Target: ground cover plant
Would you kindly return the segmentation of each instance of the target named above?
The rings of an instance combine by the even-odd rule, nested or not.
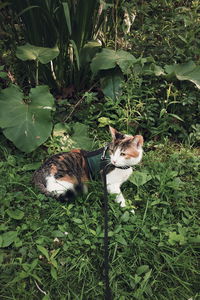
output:
[[[129,182],[125,184],[124,189],[128,203],[128,209],[122,209],[110,198],[109,203],[110,208],[109,212],[110,260],[111,265],[110,276],[114,299],[199,299],[199,244],[200,240],[199,223],[200,171],[199,173],[200,159],[199,150],[194,150],[166,142],[151,151],[152,145],[147,145],[143,163],[137,167]],[[46,151],[39,151],[25,156],[19,151],[15,151],[6,144],[1,142],[1,216],[1,282],[0,295],[2,299],[102,299],[104,290],[102,278],[103,246],[102,183],[92,183],[88,195],[77,199],[71,203],[60,203],[39,193],[30,184],[33,170],[38,167],[42,158],[46,157]],[[133,205],[137,208],[135,215],[130,212]]]
[[[183,0],[175,1],[132,1],[122,0],[88,1],[50,0],[10,1],[0,3],[1,38],[0,47],[0,204],[1,217],[0,232],[0,299],[40,299],[45,300],[84,299],[103,299],[104,285],[102,273],[103,263],[103,214],[102,203],[103,191],[101,182],[90,182],[88,195],[80,197],[69,203],[62,203],[40,194],[31,183],[32,174],[49,155],[79,147],[89,150],[103,146],[109,141],[108,124],[127,134],[143,134],[145,142],[143,162],[136,167],[132,176],[123,186],[123,192],[127,200],[127,208],[122,208],[109,196],[110,282],[114,299],[159,300],[199,300],[200,260],[199,200],[200,196],[200,113],[199,90],[200,86],[199,47],[200,2]],[[130,212],[134,207],[135,213]]]

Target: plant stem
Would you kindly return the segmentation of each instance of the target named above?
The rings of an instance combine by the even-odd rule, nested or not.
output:
[[[74,106],[71,112],[67,115],[63,121],[65,122],[69,121],[68,120],[72,115],[78,106],[81,104],[85,97],[85,93]],[[97,83],[93,84],[89,90],[86,92],[89,92],[93,89],[96,84]]]
[[[147,213],[148,206],[149,202],[148,198],[147,201],[144,214],[143,216],[141,228],[143,226]]]
[[[115,23],[115,27],[114,25],[115,29],[115,51],[117,51],[117,43],[118,29],[118,10],[117,12],[118,8],[119,0],[116,0],[115,6],[114,11],[115,9],[115,21],[114,19]]]
[[[40,61],[36,60],[36,86],[40,85],[39,84],[38,76],[39,70],[39,62]]]
[[[54,69],[53,63],[52,59],[50,62],[52,75],[53,79],[57,82],[57,80]]]

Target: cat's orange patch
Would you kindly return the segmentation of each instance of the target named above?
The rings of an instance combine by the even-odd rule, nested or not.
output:
[[[78,182],[77,178],[68,176],[69,175],[65,175],[64,177],[59,178],[59,181],[64,181],[74,184],[78,184]],[[86,182],[90,179],[85,175],[82,177],[81,178],[81,182]]]
[[[81,182],[88,182],[90,180],[88,176],[87,175],[86,173],[82,178],[81,176]]]
[[[76,153],[80,153],[82,151],[79,149],[72,149],[71,152]]]
[[[62,154],[60,157],[59,155],[59,160],[61,161],[65,160],[65,158]]]
[[[57,172],[58,171],[56,165],[52,164],[51,167],[50,173],[53,175],[55,175]]]
[[[135,158],[139,156],[139,152],[137,150],[133,149],[129,150],[124,153],[126,154],[125,158],[128,159],[135,157],[133,158]]]
[[[59,181],[65,181],[73,184],[77,184],[78,182],[76,178],[75,177],[71,177],[71,176],[66,175],[63,177],[59,178]]]

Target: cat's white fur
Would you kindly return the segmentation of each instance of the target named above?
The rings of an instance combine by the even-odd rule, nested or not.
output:
[[[132,168],[126,169],[127,170],[119,169],[116,168],[108,174],[106,178],[107,182],[107,189],[110,194],[117,194],[116,198],[116,202],[120,204],[121,207],[125,207],[125,200],[120,188],[123,183],[129,178],[133,171]]]
[[[53,176],[55,175],[50,175],[46,177],[46,188],[48,192],[50,192],[54,193],[58,195],[60,195],[64,193],[68,190],[73,190],[74,192],[74,185],[72,183],[65,181],[58,180]]]
[[[142,147],[138,147],[138,150],[137,148],[139,155],[136,157],[131,157],[130,159],[126,160],[125,160],[123,156],[120,155],[121,153],[120,149],[117,149],[113,155],[112,153],[110,157],[111,159],[111,163],[117,167],[122,167],[126,165],[127,166],[132,166],[137,164],[141,161],[142,157],[142,152],[143,154]]]
[[[129,178],[133,171],[131,167],[127,169],[122,169],[116,168],[111,172],[107,175],[106,180],[107,178],[107,188],[109,193],[112,194],[117,194],[116,198],[116,202],[120,204],[121,208],[126,206],[124,197],[122,193],[120,188],[123,183]],[[116,166],[119,167],[128,166],[132,166],[137,164],[141,161],[143,152],[141,145],[137,149],[139,154],[137,157],[133,157],[127,160],[122,156],[119,154],[121,153],[120,149],[117,149],[114,154],[111,154],[111,163]]]

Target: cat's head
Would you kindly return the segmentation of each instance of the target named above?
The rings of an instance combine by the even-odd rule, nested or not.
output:
[[[140,134],[135,136],[123,134],[119,132],[115,129],[111,127],[109,127],[112,138],[112,142],[110,143],[109,150],[111,163],[117,167],[121,167],[132,166],[137,164],[141,161],[142,157],[143,149],[142,150],[143,142],[143,138]]]

